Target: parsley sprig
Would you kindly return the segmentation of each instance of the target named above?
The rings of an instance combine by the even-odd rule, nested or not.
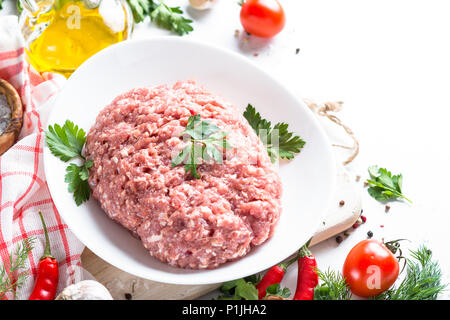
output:
[[[258,300],[258,290],[256,287],[261,280],[261,274],[256,274],[247,277],[226,282],[220,288],[222,295],[218,296],[218,300]],[[278,296],[287,299],[291,294],[290,289],[286,287],[282,288],[279,283],[267,287],[266,292],[266,299],[271,296]]]
[[[181,35],[187,34],[194,30],[191,24],[193,21],[184,17],[183,12],[179,6],[175,7],[170,7],[162,1],[150,0],[127,0],[133,14],[134,19],[136,23],[142,22],[146,16],[150,17],[151,21],[160,27],[167,29]]]
[[[229,149],[232,148],[226,138],[227,134],[226,132],[222,132],[220,128],[213,124],[208,120],[201,120],[201,117],[199,114],[189,117],[186,127],[182,135],[189,138],[187,145],[182,150],[172,161],[172,167],[175,167],[185,161],[185,169],[186,173],[190,173],[195,178],[199,180],[200,176],[197,171],[197,166],[203,161],[213,161],[217,163],[223,163],[222,153],[218,149]]]
[[[91,190],[88,183],[89,169],[93,164],[92,160],[86,161],[86,158],[82,155],[82,151],[86,138],[86,134],[84,130],[67,119],[63,126],[56,124],[53,126],[49,126],[47,131],[45,131],[47,144],[52,154],[65,162],[78,158],[84,162],[81,166],[71,163],[66,169],[65,182],[68,183],[68,191],[73,194],[73,198],[78,206],[89,199],[91,194]]]
[[[218,297],[218,300],[243,300],[241,299],[250,300],[258,300],[258,291],[256,288],[256,286],[261,279],[260,275],[252,275],[252,276],[235,280],[229,281],[223,284],[220,288],[221,293],[223,294]]]
[[[243,115],[260,138],[266,147],[272,162],[275,163],[278,158],[285,159],[292,159],[297,152],[298,154],[305,145],[305,141],[293,133],[288,131],[288,124],[282,122],[277,124],[272,128],[271,122],[261,117],[261,116],[251,104],[248,105]]]
[[[149,15],[152,1],[146,0],[127,0],[128,3],[132,11],[134,19],[135,22],[138,23],[142,22],[145,18],[145,17]]]
[[[402,174],[394,175],[389,171],[385,168],[380,168],[377,166],[370,166],[368,170],[370,177],[366,182],[369,185],[368,192],[372,197],[379,201],[384,202],[401,198],[406,200],[411,203],[411,201],[402,194],[402,186],[403,178]]]
[[[9,257],[8,266],[4,265],[0,266],[0,301],[8,292],[12,292],[16,293],[17,289],[20,289],[24,284],[29,275],[28,271],[19,272],[26,267],[26,261],[30,252],[32,251],[35,238],[30,237],[23,240],[22,243],[17,246],[14,252],[11,252]]]
[[[280,284],[278,283],[276,284],[270,285],[270,286],[266,288],[266,297],[273,296],[278,296],[287,299],[291,294],[290,289],[286,287],[282,288]]]
[[[178,7],[169,7],[162,1],[151,11],[150,16],[151,20],[157,24],[158,26],[172,31],[180,35],[188,34],[189,32],[193,31],[193,27],[191,26],[192,20],[186,18],[182,15],[183,11]]]

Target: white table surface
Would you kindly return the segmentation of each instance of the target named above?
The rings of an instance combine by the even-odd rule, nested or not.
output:
[[[415,248],[422,243],[427,244],[441,264],[446,281],[450,283],[450,254],[448,247],[450,236],[450,205],[448,199],[450,175],[448,168],[450,161],[449,89],[450,85],[450,20],[448,16],[450,4],[447,0],[382,0],[372,1],[350,0],[281,0],[287,14],[287,23],[283,32],[271,40],[251,38],[247,41],[240,24],[237,0],[217,0],[217,4],[209,11],[196,11],[188,7],[188,0],[171,1],[167,0],[168,4],[180,4],[194,20],[194,32],[187,36],[240,52],[277,77],[300,97],[314,99],[318,101],[341,100],[345,102],[344,109],[338,116],[354,130],[361,144],[360,156],[347,168],[355,174],[359,174],[366,179],[368,165],[377,164],[404,175],[404,193],[413,201],[412,205],[402,202],[390,203],[391,209],[387,214],[383,206],[363,191],[363,208],[367,221],[339,245],[333,238],[312,248],[320,268],[340,270],[348,252],[358,242],[366,238],[367,231],[371,230],[376,238],[394,239],[407,238],[411,243],[404,242],[405,247]],[[170,33],[156,28],[146,21],[135,27],[134,38],[141,38]],[[285,284],[295,291],[296,271],[295,265],[287,274]],[[12,0],[6,0],[1,16],[14,11]],[[348,142],[344,134],[337,142]],[[241,30],[240,36],[235,38],[235,30]],[[440,298],[450,298],[450,293],[445,293]],[[333,136],[340,132],[331,128]]]

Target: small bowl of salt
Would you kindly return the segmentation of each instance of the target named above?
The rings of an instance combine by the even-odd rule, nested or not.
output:
[[[23,116],[22,105],[20,97],[17,92],[11,84],[4,80],[0,79],[0,155],[7,151],[16,141],[22,128]]]

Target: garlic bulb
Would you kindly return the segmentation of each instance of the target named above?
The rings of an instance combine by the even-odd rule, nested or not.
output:
[[[114,300],[109,292],[103,285],[96,281],[90,280],[85,280],[72,285],[67,287],[57,296],[55,300]]]
[[[204,10],[210,8],[211,6],[216,0],[189,0],[191,6],[196,9],[200,10]]]

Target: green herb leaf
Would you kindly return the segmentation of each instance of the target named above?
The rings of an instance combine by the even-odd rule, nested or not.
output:
[[[51,153],[65,162],[78,157],[84,159],[81,153],[84,144],[86,139],[86,134],[83,129],[79,128],[70,121],[68,119],[62,127],[57,124],[48,127],[48,131],[45,131],[46,141]]]
[[[241,299],[250,300],[258,300],[258,291],[255,286],[255,283],[248,281],[244,279],[238,279],[236,280],[230,281],[223,284],[220,289],[224,294],[224,295],[218,297],[219,300],[243,300]]]
[[[75,158],[79,158],[84,161],[84,164],[80,166],[72,163],[66,169],[65,182],[68,183],[68,189],[73,195],[75,201],[78,206],[90,198],[91,191],[87,181],[89,176],[89,168],[93,166],[93,161],[91,160],[86,161],[85,157],[82,155],[82,151],[86,138],[86,134],[84,130],[80,128],[68,119],[63,126],[56,124],[48,127],[48,131],[45,131],[47,145],[49,148],[52,154],[61,159],[62,161],[67,162]]]
[[[262,278],[261,274],[255,274],[248,276],[243,279],[247,282],[253,283],[256,286],[261,280]]]
[[[255,285],[249,282],[243,282],[235,288],[235,295],[242,298],[242,299],[249,300],[258,300],[258,291],[255,286]]]
[[[317,286],[314,290],[314,300],[351,300],[352,294],[343,277],[342,274],[334,272],[329,269],[325,272],[321,272],[320,270],[316,269],[316,271],[322,283]]]
[[[81,168],[79,175],[81,180],[83,181],[87,181],[89,176],[89,171],[88,169],[93,166],[93,161],[91,160],[89,160],[85,162],[85,163]]]
[[[145,17],[149,15],[151,7],[152,1],[148,0],[127,0],[128,3],[131,9],[133,14],[134,20],[137,23],[142,22],[145,18]]]
[[[407,274],[398,287],[390,289],[372,299],[379,300],[436,300],[439,294],[445,290],[448,284],[442,284],[442,275],[440,267],[438,263],[432,259],[432,253],[429,249],[422,245],[415,251],[411,251],[411,259],[407,259]]]
[[[90,164],[88,162],[81,166],[71,163],[66,169],[65,182],[68,183],[68,192],[73,193],[73,197],[78,207],[85,201],[89,200],[91,194],[91,190],[87,180],[89,173],[86,164]],[[92,160],[90,165],[91,166],[92,164]]]
[[[289,298],[289,297],[291,294],[290,289],[286,287],[282,289],[280,284],[278,283],[276,284],[270,285],[270,286],[266,288],[267,295],[278,296],[282,297],[283,298]]]
[[[229,143],[226,140],[227,133],[222,132],[220,128],[213,124],[208,120],[201,120],[200,114],[189,117],[183,136],[188,136],[190,139],[186,146],[182,150],[172,161],[171,167],[175,167],[185,161],[185,172],[190,174],[195,178],[199,180],[200,176],[197,171],[197,166],[203,161],[213,161],[217,163],[223,163],[223,156],[219,149],[227,149],[231,147]]]
[[[26,267],[26,262],[29,254],[33,249],[33,245],[36,238],[30,237],[23,240],[22,243],[17,246],[15,252],[10,254],[9,258],[9,262],[8,269],[5,264],[0,267],[0,300],[9,292],[15,292],[23,286],[25,282],[29,275],[28,270],[20,273],[18,272]],[[17,278],[14,277],[15,274]]]
[[[400,174],[396,175],[392,175],[391,172],[384,168],[380,168],[377,166],[370,166],[368,170],[370,177],[366,182],[369,184],[368,192],[372,197],[378,201],[383,202],[394,200],[401,198],[406,200],[411,203],[411,201],[402,194],[402,186],[403,176]]]
[[[182,15],[183,11],[178,7],[171,7],[167,6],[164,2],[160,2],[160,3],[150,14],[151,20],[161,27],[172,31],[180,35],[188,34],[189,32],[193,31],[193,27],[191,26],[192,20],[186,18]]]
[[[266,147],[272,162],[275,163],[278,158],[285,159],[292,159],[295,155],[301,151],[305,144],[305,141],[298,136],[288,130],[288,124],[284,123],[278,123],[272,128],[271,122],[261,117],[261,116],[252,105],[248,104],[248,105],[243,115],[260,138]]]
[[[19,16],[22,13],[23,9],[22,5],[20,0],[17,0],[16,2],[16,6]],[[0,10],[1,8],[1,3],[0,4]],[[0,2],[3,1],[1,0],[0,0]]]
[[[139,23],[142,22],[146,16],[150,16],[151,21],[160,27],[167,29],[181,35],[187,34],[193,30],[191,24],[193,21],[184,17],[183,12],[180,7],[168,7],[163,1],[151,0],[127,0],[128,3],[132,11],[135,23]]]

